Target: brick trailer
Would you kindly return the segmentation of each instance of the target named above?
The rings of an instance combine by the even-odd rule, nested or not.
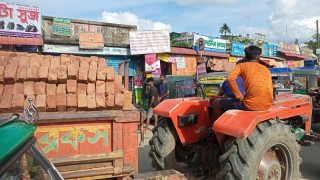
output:
[[[104,59],[96,57],[82,57],[70,55],[55,56],[26,53],[0,52],[0,118],[10,117],[10,113],[22,113],[28,98],[32,98],[39,110],[39,119],[36,123],[38,127],[36,134],[38,144],[46,155],[55,165],[65,179],[82,179],[121,178],[133,175],[138,169],[138,130],[139,112],[132,105],[132,92],[122,88],[122,76],[115,75],[113,67],[108,67]]]

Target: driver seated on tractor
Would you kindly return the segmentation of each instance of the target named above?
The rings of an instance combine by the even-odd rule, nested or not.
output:
[[[259,58],[262,52],[261,48],[254,46],[250,46],[245,49],[245,61],[238,63],[233,71],[228,75],[227,81],[231,89],[234,94],[235,98],[221,98],[218,103],[214,103],[214,119],[216,120],[226,111],[231,109],[235,109],[251,111],[264,111],[270,109],[273,102],[273,92],[272,79],[271,74],[269,70],[265,65],[261,64]],[[236,80],[238,76],[241,76],[244,82],[244,89],[246,93],[245,95],[242,94],[237,84]]]

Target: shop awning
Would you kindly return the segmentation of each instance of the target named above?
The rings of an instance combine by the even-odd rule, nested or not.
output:
[[[42,46],[43,44],[43,39],[39,38],[28,38],[18,37],[14,37],[0,36],[0,44],[5,45],[31,45]]]
[[[212,52],[202,51],[196,51],[192,49],[184,48],[175,47],[171,47],[171,54],[175,54],[190,55],[200,55],[202,53],[203,56],[209,56],[216,57],[229,58],[230,56],[229,54],[223,53]]]
[[[313,58],[308,56],[298,54],[283,52],[277,52],[281,55],[280,56],[290,57],[288,58],[292,58],[303,59],[301,60],[305,59],[308,59]]]

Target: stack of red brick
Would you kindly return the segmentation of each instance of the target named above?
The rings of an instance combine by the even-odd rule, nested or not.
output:
[[[40,111],[54,112],[57,111],[78,111],[111,110],[115,109],[120,110],[132,110],[132,92],[122,89],[122,77],[115,74],[114,68],[106,65],[105,59],[96,57],[84,57],[69,55],[54,56],[33,54],[29,53],[0,52],[0,113],[11,112],[22,112],[28,98],[34,99],[36,105]]]

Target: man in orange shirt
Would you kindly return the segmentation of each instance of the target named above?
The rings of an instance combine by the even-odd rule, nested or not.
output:
[[[254,46],[250,46],[245,49],[245,61],[238,64],[235,68],[229,75],[227,79],[229,85],[231,89],[235,96],[235,98],[224,98],[219,100],[219,104],[214,107],[214,115],[215,119],[221,116],[224,111],[232,109],[246,110],[257,111],[261,111],[268,110],[271,106],[273,102],[273,90],[271,74],[267,67],[259,63],[259,58],[262,52],[261,48]],[[244,82],[244,86],[246,94],[247,95],[243,96],[236,82],[236,77],[241,76]]]

